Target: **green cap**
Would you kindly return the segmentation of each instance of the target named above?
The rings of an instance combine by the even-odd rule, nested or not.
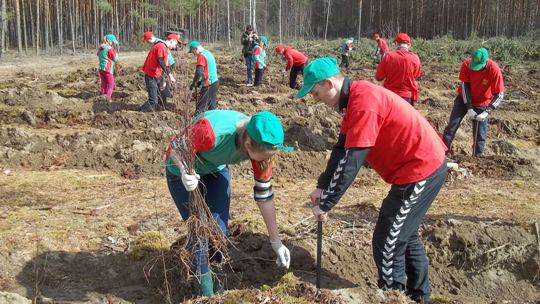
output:
[[[486,65],[489,58],[488,51],[486,48],[480,48],[473,51],[473,52],[471,56],[472,60],[470,61],[469,68],[474,71],[478,71],[484,68]]]
[[[268,40],[266,36],[260,36],[260,39],[263,44],[264,42],[264,45],[267,45]]]
[[[283,146],[284,134],[281,123],[278,117],[272,113],[267,111],[255,113],[246,124],[246,130],[250,138],[257,143],[270,149],[276,147],[281,150],[292,150],[292,148],[286,147]]]
[[[196,41],[191,41],[189,45],[189,52],[194,48],[201,46],[200,42]]]
[[[337,60],[334,58],[325,57],[314,60],[305,67],[303,72],[304,76],[304,82],[302,87],[296,95],[297,99],[303,97],[309,93],[315,84],[321,81],[340,73],[340,71],[337,65]]]
[[[114,43],[115,44],[119,44],[118,40],[116,38],[113,34],[108,34],[104,37],[108,40]]]

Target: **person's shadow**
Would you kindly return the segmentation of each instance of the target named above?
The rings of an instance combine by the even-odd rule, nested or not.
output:
[[[167,297],[177,302],[193,297],[194,290],[186,278],[184,267],[174,255],[173,250],[165,252],[164,259],[160,258],[161,254],[157,252],[140,261],[135,260],[127,253],[118,252],[106,254],[101,253],[54,251],[43,252],[26,263],[16,278],[20,285],[26,289],[26,297],[33,298],[39,295],[45,298],[68,302],[76,301],[105,302],[120,298],[135,303],[163,303]],[[230,259],[222,268],[219,278],[226,289],[259,288],[263,285],[274,286],[287,271],[283,268],[278,268],[275,263],[276,256],[269,243],[267,235],[243,232],[230,238],[229,253]],[[284,242],[291,252],[290,270],[304,282],[315,283],[315,260],[307,249]],[[355,287],[353,283],[325,269],[323,262],[322,276],[322,288],[333,289]],[[167,272],[168,292],[165,286],[164,266]]]

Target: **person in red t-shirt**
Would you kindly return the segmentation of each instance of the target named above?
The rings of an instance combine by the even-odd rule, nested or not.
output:
[[[282,53],[287,62],[287,64],[284,72],[290,72],[289,86],[294,89],[298,89],[299,87],[297,83],[297,77],[299,73],[303,75],[303,70],[308,61],[308,58],[306,54],[299,51],[293,48],[282,46],[284,45],[279,45],[274,49],[278,55]]]
[[[377,40],[377,45],[373,56],[379,63],[388,51],[389,53],[389,47],[386,41],[382,38],[380,36],[377,32],[373,35],[373,39]]]
[[[149,52],[143,65],[142,69],[145,75],[145,81],[148,93],[148,99],[138,110],[142,112],[151,112],[158,103],[158,98],[160,98],[160,78],[163,74],[164,77],[169,77],[168,56],[169,49],[165,41],[158,41],[156,37],[150,32],[145,32],[143,35],[143,42],[153,45]]]
[[[465,60],[462,65],[459,76],[461,84],[458,88],[458,96],[455,98],[453,107],[448,124],[444,131],[443,140],[449,149],[462,120],[466,114],[473,122],[473,135],[474,139],[473,150],[473,155],[478,156],[482,156],[487,136],[487,118],[489,114],[501,104],[504,96],[504,83],[502,74],[500,68],[493,60],[489,59],[488,49],[483,48],[479,48],[472,53],[471,58]]]
[[[365,160],[388,183],[392,184],[390,191],[382,203],[372,240],[374,258],[379,274],[379,286],[384,289],[406,290],[408,295],[416,301],[428,301],[431,293],[428,276],[428,260],[418,234],[418,229],[424,216],[444,183],[448,171],[445,159],[445,146],[437,133],[424,117],[395,94],[384,88],[367,81],[352,81],[341,75],[335,58],[319,58],[308,64],[304,71],[304,85],[296,96],[301,98],[310,92],[314,98],[332,107],[345,111],[338,141],[333,149],[325,171],[319,177],[316,189],[309,195],[313,205],[312,211],[318,220],[326,220],[326,215],[338,202],[344,193],[354,180]]]
[[[394,92],[413,106],[418,99],[418,88],[416,79],[421,76],[421,65],[419,57],[414,53],[409,51],[411,44],[411,40],[408,34],[404,33],[399,33],[393,42],[397,44],[397,49],[386,54],[376,69],[375,78],[379,81],[384,81],[383,86],[388,89]]]

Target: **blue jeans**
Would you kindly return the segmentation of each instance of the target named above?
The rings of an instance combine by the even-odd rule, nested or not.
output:
[[[227,229],[229,216],[230,198],[231,185],[230,184],[230,175],[228,167],[215,173],[201,176],[199,187],[212,214],[224,235],[227,235]],[[189,216],[189,203],[190,193],[185,189],[180,176],[175,175],[166,169],[167,184],[171,195],[180,213],[183,220],[187,220]],[[204,242],[196,244],[190,244],[194,251],[193,272],[203,274],[209,271],[207,246]],[[211,244],[209,244],[209,250],[210,262],[220,263],[223,257],[213,249]]]
[[[443,139],[444,142],[449,149],[457,131],[463,119],[467,113],[467,109],[465,105],[461,96],[456,96],[453,107],[448,124],[444,130]],[[488,124],[487,120],[481,121],[473,120],[472,124],[473,126],[473,139],[477,138],[473,147],[475,156],[482,155],[484,148],[487,136],[487,128]],[[478,114],[482,113],[487,107],[473,107],[474,111]]]
[[[148,93],[148,100],[140,107],[139,111],[144,112],[148,112],[152,111],[153,107],[158,103],[159,82],[159,78],[151,77],[145,74],[145,81]]]
[[[252,55],[247,55],[249,56],[244,56],[245,62],[247,69],[247,80],[250,84],[252,81]]]

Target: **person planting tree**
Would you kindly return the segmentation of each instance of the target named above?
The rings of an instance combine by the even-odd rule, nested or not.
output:
[[[203,193],[204,199],[222,234],[226,236],[229,216],[231,177],[227,165],[250,160],[252,165],[254,177],[254,196],[268,231],[271,246],[277,255],[276,265],[288,268],[290,264],[290,251],[280,240],[275,211],[274,194],[272,187],[272,168],[275,155],[281,150],[290,150],[283,146],[284,134],[280,120],[270,112],[259,112],[250,117],[240,112],[228,110],[211,110],[203,113],[193,119],[191,126],[172,140],[166,155],[166,175],[169,191],[183,219],[187,221],[190,216],[190,193],[197,189]],[[193,252],[193,272],[197,275],[201,294],[208,297],[221,288],[213,278],[208,262],[220,263],[222,259],[221,253],[209,244],[209,251],[214,252],[209,256],[205,246],[191,244]],[[189,166],[185,161],[194,158],[194,166]]]
[[[290,47],[286,47],[282,45],[276,46],[275,51],[278,55],[281,54],[283,55],[287,62],[284,72],[289,72],[289,84],[290,88],[295,89],[299,88],[297,81],[298,74],[303,74],[303,70],[305,66],[308,61],[307,55],[295,49]]]
[[[462,63],[459,78],[461,84],[458,88],[458,95],[455,99],[453,108],[447,125],[444,131],[443,140],[449,149],[462,120],[467,115],[473,122],[473,135],[474,139],[473,154],[476,156],[482,156],[487,136],[487,117],[501,104],[504,97],[504,82],[501,70],[495,61],[489,59],[488,49],[480,48],[474,51],[471,56]]]
[[[215,58],[211,52],[202,47],[202,45],[197,41],[192,41],[189,45],[189,52],[196,56],[196,65],[195,74],[191,85],[190,86],[190,90],[194,90],[199,87],[201,88],[199,94],[196,106],[195,115],[197,115],[208,110],[212,110],[217,108],[217,97],[219,85],[217,70],[217,64]]]
[[[100,95],[104,96],[107,100],[111,100],[113,91],[115,86],[114,70],[119,58],[114,48],[114,45],[118,45],[119,43],[116,38],[113,34],[107,34],[103,39],[103,41],[98,50],[97,55],[99,59],[99,72],[101,83],[101,88]]]

